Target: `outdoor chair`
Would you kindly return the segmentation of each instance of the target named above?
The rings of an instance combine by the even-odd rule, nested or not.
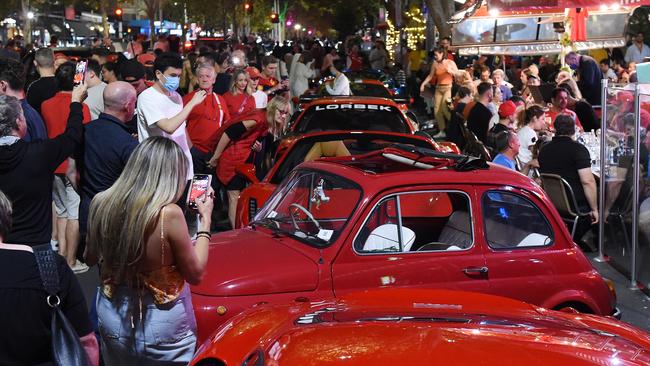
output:
[[[542,187],[548,195],[550,199],[562,218],[567,224],[571,224],[571,236],[574,237],[578,222],[580,218],[589,216],[589,212],[585,212],[581,211],[577,203],[574,192],[568,182],[560,176],[556,174],[542,173],[540,175]]]

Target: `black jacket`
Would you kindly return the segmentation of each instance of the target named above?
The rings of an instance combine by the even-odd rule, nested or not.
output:
[[[52,224],[52,189],[54,172],[58,166],[70,156],[81,142],[83,137],[82,123],[83,117],[81,103],[71,103],[67,127],[64,133],[50,140],[31,142],[20,140],[10,145],[0,146],[0,189],[9,199],[12,203],[13,208],[12,221],[12,229],[8,237],[3,240],[10,243],[33,245],[49,243],[51,238]]]

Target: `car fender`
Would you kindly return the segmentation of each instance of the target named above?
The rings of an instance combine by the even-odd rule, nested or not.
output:
[[[572,289],[567,289],[558,292],[544,301],[541,306],[548,309],[556,309],[557,306],[566,303],[580,303],[588,307],[594,314],[606,316],[611,314],[611,309],[603,309],[589,294],[582,290]]]

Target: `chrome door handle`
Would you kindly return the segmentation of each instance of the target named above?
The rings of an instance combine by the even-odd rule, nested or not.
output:
[[[463,269],[463,272],[466,274],[484,274],[488,273],[488,267],[482,266],[484,267],[468,267]]]

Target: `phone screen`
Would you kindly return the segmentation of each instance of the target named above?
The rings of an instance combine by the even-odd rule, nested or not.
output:
[[[83,83],[85,79],[85,75],[87,66],[87,62],[85,61],[79,61],[76,66],[76,69],[73,81],[75,85],[79,85]]]
[[[191,185],[190,191],[188,195],[188,207],[195,209],[197,208],[196,204],[196,200],[204,200],[206,196],[211,183],[211,175],[201,174],[197,175],[194,175]]]

